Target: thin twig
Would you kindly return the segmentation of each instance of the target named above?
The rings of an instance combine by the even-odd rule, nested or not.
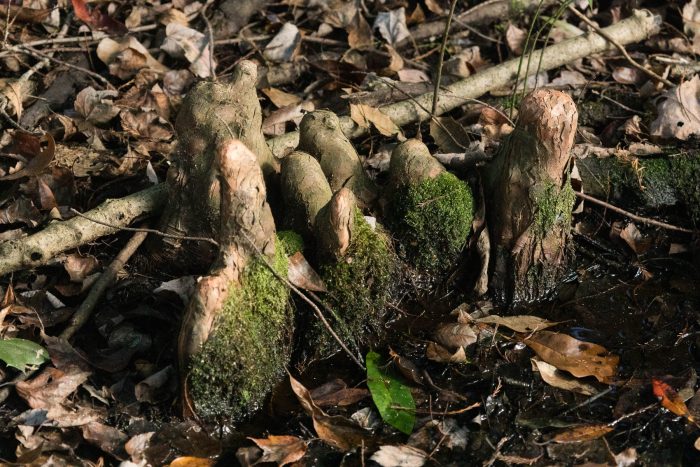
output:
[[[644,224],[651,225],[672,231],[693,234],[698,234],[700,231],[689,229],[658,221],[637,215],[589,195],[579,192],[575,192],[576,196],[607,208],[633,220]]]
[[[207,237],[185,236],[165,233],[156,229],[144,228],[133,228],[110,224],[87,216],[72,208],[71,207],[71,212],[78,216],[86,219],[92,222],[121,231],[139,232],[150,233],[166,238],[171,238],[179,240],[192,241],[200,241],[209,243],[219,248],[219,243],[214,239]]]
[[[113,90],[116,89],[105,77],[97,73],[87,69],[55,58],[50,55],[28,46],[20,44],[18,47],[24,50],[31,55],[37,56],[41,58],[44,58],[61,65],[85,74],[95,79],[105,85],[109,89]]]
[[[118,273],[140,246],[148,235],[147,231],[139,231],[134,234],[128,242],[104,271],[93,285],[87,296],[78,309],[74,314],[68,327],[65,328],[60,337],[64,339],[69,340],[80,330],[90,317],[94,309],[106,290],[114,281]]]
[[[576,9],[573,5],[569,5],[568,9],[591,28],[599,35],[605,39],[617,48],[632,66],[646,74],[653,79],[658,81],[671,88],[675,86],[675,84],[665,78],[646,68],[632,58],[628,53],[623,45],[622,45],[603,30],[587,17]]]
[[[438,62],[437,73],[435,80],[435,86],[433,96],[431,115],[436,115],[442,72],[445,51],[446,49],[449,32],[457,1],[458,0],[451,0],[450,10],[448,15],[440,49],[439,60]]]

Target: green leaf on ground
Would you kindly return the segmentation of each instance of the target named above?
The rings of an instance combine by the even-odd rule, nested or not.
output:
[[[406,434],[411,434],[415,421],[415,403],[409,388],[395,377],[384,372],[380,369],[381,359],[380,355],[374,352],[369,352],[366,357],[367,377],[367,384],[375,404],[383,420],[393,427]]]
[[[38,344],[28,340],[16,338],[9,338],[11,339],[0,340],[0,359],[10,367],[16,368],[23,372],[26,370],[27,366],[36,366],[41,364],[49,359],[49,355],[46,349]]]

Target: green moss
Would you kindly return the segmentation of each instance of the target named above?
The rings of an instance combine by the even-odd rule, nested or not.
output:
[[[535,194],[535,201],[537,205],[537,209],[535,215],[535,226],[537,234],[542,237],[546,235],[555,225],[570,225],[576,196],[571,184],[567,180],[562,189],[551,183],[547,183],[539,192]]]
[[[473,199],[469,187],[451,173],[446,172],[433,179],[429,179],[413,186],[405,186],[397,189],[390,203],[387,220],[400,245],[399,252],[402,257],[418,268],[430,274],[439,274],[452,266],[459,255],[468,236],[473,218]]]
[[[259,257],[250,262],[245,271],[241,287],[232,289],[214,325],[214,332],[194,357],[189,369],[189,389],[197,412],[201,417],[234,420],[259,408],[269,392],[282,376],[289,356],[288,342],[291,332],[291,314],[288,305],[288,290],[285,284],[278,280]],[[283,244],[277,240],[276,251],[272,264],[277,273],[286,278],[288,263]]]
[[[683,202],[689,211],[692,221],[696,224],[700,224],[700,154],[695,153],[683,156],[679,156],[670,158],[671,166],[670,170],[673,183],[679,197]]]
[[[380,229],[374,230],[365,220],[360,211],[356,209],[352,242],[345,256],[339,262],[321,266],[320,272],[329,292],[327,296],[330,307],[335,313],[333,321],[334,331],[339,334],[344,341],[360,345],[366,342],[368,337],[379,335],[381,328],[381,320],[396,270],[396,259],[387,236]],[[331,349],[337,349],[338,345],[321,324],[317,322],[314,341],[319,356],[326,357]]]
[[[285,230],[277,232],[277,238],[284,246],[286,253],[290,256],[296,253],[304,250],[304,241],[301,235],[296,232],[292,230]]]

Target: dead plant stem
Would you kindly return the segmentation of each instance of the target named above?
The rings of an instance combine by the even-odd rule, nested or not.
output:
[[[458,0],[451,0],[450,9],[445,27],[440,50],[437,72],[435,79],[435,83],[431,113],[432,117],[436,115],[440,87],[442,74],[442,70],[449,32],[457,1]]]

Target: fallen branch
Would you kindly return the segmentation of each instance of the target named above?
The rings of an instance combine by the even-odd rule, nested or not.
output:
[[[520,57],[492,67],[445,87],[438,100],[436,115],[444,114],[463,105],[467,99],[477,98],[491,90],[503,87],[520,78],[517,74]],[[536,51],[528,59],[535,63],[541,63],[540,71],[550,70],[582,58],[616,48],[613,44],[596,33],[590,33]],[[624,45],[644,40],[659,30],[660,18],[645,10],[635,10],[632,16],[601,30],[619,44]],[[382,112],[391,118],[398,127],[430,119],[430,113],[423,110],[431,108],[433,93],[429,92],[410,100],[406,100],[381,107]],[[298,145],[299,132],[291,132],[268,140],[268,144],[275,155],[279,157],[285,155]],[[355,124],[350,117],[341,117],[340,122],[342,130],[348,138],[356,138],[364,135],[368,130]]]
[[[160,210],[165,203],[167,196],[167,185],[163,183],[123,198],[108,200],[86,214],[92,219],[102,222],[102,225],[79,216],[66,221],[61,221],[50,224],[42,230],[27,237],[0,243],[0,275],[27,268],[36,267],[47,263],[50,259],[63,252],[119,231],[121,227],[126,227],[138,218],[146,217]]]

